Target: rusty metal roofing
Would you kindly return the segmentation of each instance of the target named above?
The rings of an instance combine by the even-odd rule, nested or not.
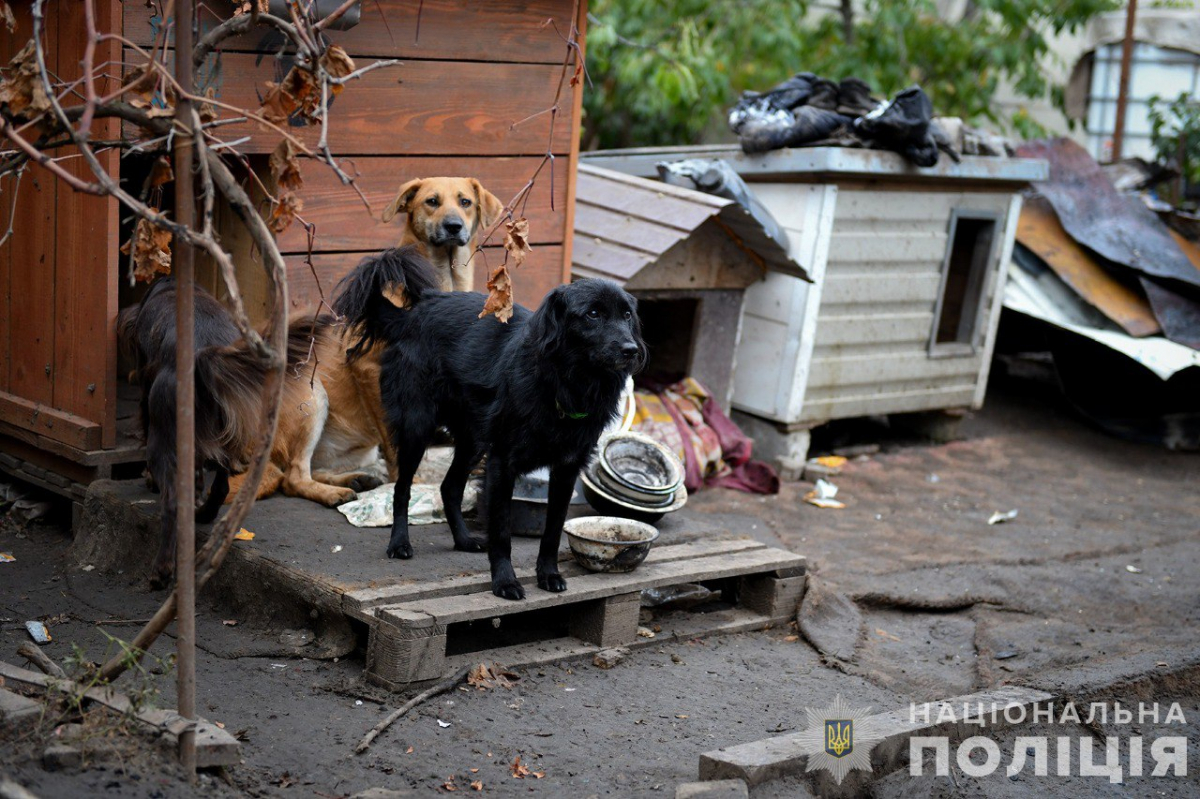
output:
[[[587,277],[605,277],[623,284],[705,226],[714,226],[746,252],[748,258],[771,269],[808,280],[806,268],[795,262],[784,248],[770,237],[748,211],[735,201],[580,163],[577,175],[572,274]]]
[[[1021,210],[1016,237],[1018,242],[1035,253],[1068,285],[1086,301],[1131,335],[1140,337],[1160,333],[1161,328],[1147,300],[1136,290],[1112,275],[1066,232],[1048,201],[1041,197],[1026,198]]]

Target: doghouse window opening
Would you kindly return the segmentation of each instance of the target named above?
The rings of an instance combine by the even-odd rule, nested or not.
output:
[[[997,236],[999,214],[956,209],[951,213],[947,250],[943,263],[941,284],[930,343],[930,354],[935,356],[974,355],[983,316],[984,290]]]

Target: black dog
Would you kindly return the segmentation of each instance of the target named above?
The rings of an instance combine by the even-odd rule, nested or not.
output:
[[[512,568],[509,520],[515,477],[541,467],[550,467],[548,514],[537,561],[537,583],[544,590],[558,592],[567,588],[556,564],[561,534],[575,482],[604,428],[615,417],[625,380],[646,361],[635,299],[611,281],[587,280],[554,288],[534,314],[518,305],[508,323],[480,315],[486,298],[481,293],[439,292],[432,268],[411,247],[389,250],[360,264],[339,286],[335,308],[361,337],[350,358],[381,340],[386,346],[381,365],[381,397],[399,460],[388,557],[412,558],[406,511],[412,480],[429,442],[439,426],[447,427],[455,439],[455,456],[440,490],[457,550],[481,551],[485,543],[468,535],[460,506],[470,469],[487,454],[488,548],[494,594],[513,600],[525,597]]]
[[[229,474],[245,471],[247,451],[259,433],[253,427],[262,414],[261,386],[266,373],[265,364],[245,349],[240,334],[226,309],[198,286],[195,291],[195,452],[197,497],[203,495],[204,469],[214,472],[213,482],[203,503],[196,510],[196,520],[207,524],[215,518],[229,490]],[[175,519],[177,498],[175,492],[176,458],[175,280],[168,277],[155,281],[141,303],[122,310],[118,320],[118,333],[123,347],[135,357],[137,382],[141,385],[141,422],[147,453],[148,483],[161,492],[160,550],[155,561],[152,582],[159,587],[168,583],[174,572],[176,542]]]

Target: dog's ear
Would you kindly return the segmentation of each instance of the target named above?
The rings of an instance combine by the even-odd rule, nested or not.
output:
[[[486,230],[498,221],[504,210],[504,204],[489,191],[485,189],[477,179],[471,178],[470,182],[474,189],[478,206],[480,210],[480,226]]]
[[[529,322],[530,340],[538,357],[543,360],[553,357],[565,342],[566,332],[566,320],[568,304],[565,285],[560,285],[548,293]]]
[[[649,354],[647,345],[643,337],[642,326],[639,313],[637,300],[631,295],[627,295],[631,301],[632,319],[632,332],[634,341],[638,348],[638,357],[633,365],[632,372],[634,374],[641,372],[645,367],[648,361]]]
[[[410,204],[424,179],[414,179],[404,184],[400,187],[394,200],[384,210],[382,214],[382,222],[389,222],[399,214],[408,213]]]

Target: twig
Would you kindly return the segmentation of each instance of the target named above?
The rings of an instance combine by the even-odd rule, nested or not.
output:
[[[24,642],[17,648],[17,654],[25,658],[46,675],[66,680],[67,676],[61,667],[50,658],[37,646],[30,642]]]
[[[466,666],[449,673],[438,683],[415,696],[399,708],[391,713],[372,728],[355,747],[355,754],[361,754],[366,751],[375,739],[391,725],[413,708],[425,701],[433,697],[451,689],[464,679],[470,670],[470,666]]]

